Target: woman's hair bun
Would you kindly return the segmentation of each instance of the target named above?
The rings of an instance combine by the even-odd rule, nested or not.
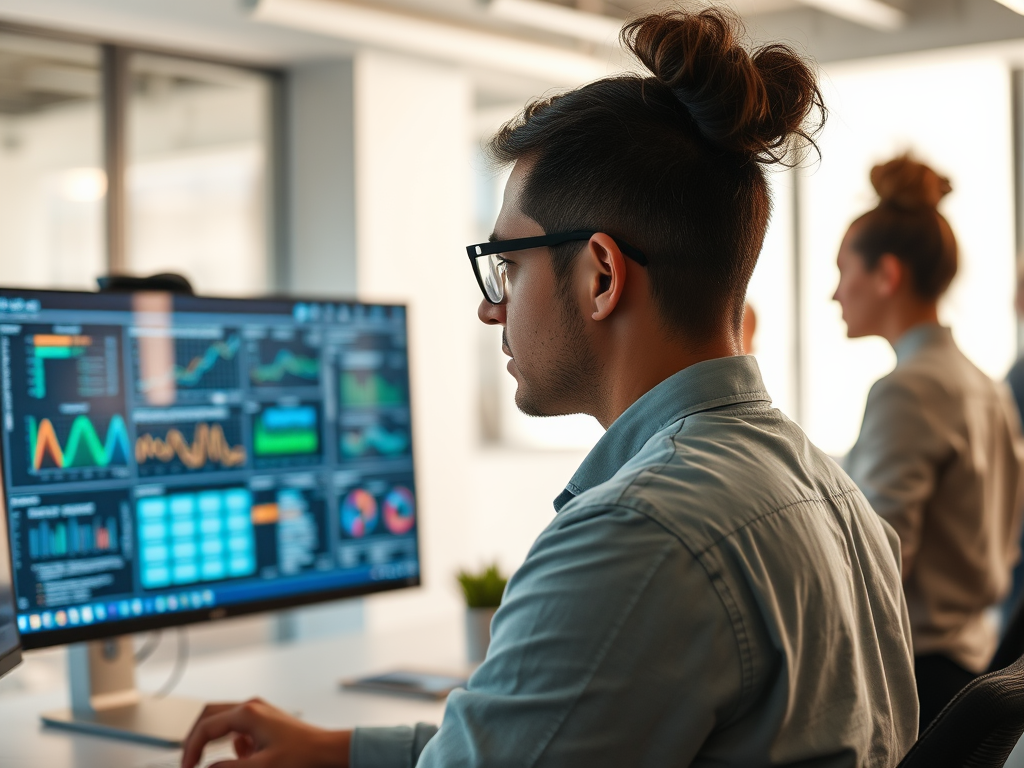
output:
[[[649,15],[630,22],[622,31],[622,42],[685,107],[700,133],[716,147],[767,163],[784,162],[796,138],[813,145],[813,135],[823,126],[826,112],[813,68],[789,47],[778,43],[749,51],[741,44],[742,27],[736,14],[717,8],[708,8],[695,13],[679,11]],[[817,113],[817,120],[810,120],[812,112]]]
[[[873,167],[870,173],[870,180],[883,205],[888,205],[909,211],[937,208],[941,199],[952,190],[949,178],[940,175],[928,166],[914,159],[908,154],[904,154],[894,159]]]

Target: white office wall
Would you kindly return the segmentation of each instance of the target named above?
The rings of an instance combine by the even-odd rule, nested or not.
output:
[[[408,301],[414,429],[424,588],[373,597],[366,601],[367,628],[391,627],[432,614],[454,612],[458,606],[452,584],[452,570],[462,554],[469,551],[470,465],[475,437],[473,345],[475,285],[465,280],[466,258],[459,253],[469,238],[472,204],[466,153],[473,95],[468,75],[460,71],[376,53],[363,53],[355,59],[354,81],[357,271],[360,298]]]
[[[1002,58],[978,54],[947,52],[828,67],[822,84],[831,115],[821,139],[822,162],[802,171],[800,223],[802,240],[804,377],[803,426],[813,440],[830,454],[844,455],[856,440],[870,383],[889,371],[896,361],[890,346],[879,338],[847,340],[839,306],[830,300],[839,276],[834,260],[849,222],[878,202],[867,178],[872,166],[909,149],[951,178],[954,191],[941,206],[958,237],[961,269],[939,311],[943,322],[950,324],[963,352],[990,376],[1001,378],[1013,360],[1016,344],[1012,303],[1015,272],[1013,246],[1013,182],[1009,67]]]
[[[291,69],[287,77],[286,151],[289,177],[287,185],[290,226],[286,263],[281,266],[283,287],[297,294],[351,296],[356,294],[356,229],[355,214],[353,64],[351,59],[306,62]]]
[[[766,388],[775,406],[794,419],[798,418],[797,363],[794,256],[794,175],[792,171],[770,171],[768,176],[773,202],[772,216],[759,259],[748,288],[747,300],[755,311],[757,319],[753,353],[757,359]]]

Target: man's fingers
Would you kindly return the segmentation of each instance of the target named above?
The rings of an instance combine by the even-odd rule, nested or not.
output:
[[[251,707],[247,704],[240,705],[208,705],[194,726],[186,741],[183,752],[182,768],[194,768],[201,758],[203,749],[207,743],[234,732],[244,733],[251,722]]]
[[[250,756],[254,751],[254,742],[248,735],[238,734],[234,737],[233,744],[236,754],[240,758],[244,758]]]

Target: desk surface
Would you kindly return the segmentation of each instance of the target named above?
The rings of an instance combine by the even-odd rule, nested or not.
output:
[[[174,694],[212,701],[243,700],[257,695],[318,725],[335,728],[368,725],[412,724],[419,721],[440,723],[444,703],[359,692],[340,691],[339,679],[401,667],[446,672],[466,671],[459,625],[453,622],[375,636],[362,633],[280,645],[266,645],[192,659]],[[67,690],[52,686],[44,692],[0,694],[0,768],[142,768],[174,758],[174,751],[41,727],[39,712],[67,705]],[[139,670],[140,689],[153,691],[167,677],[169,667],[143,668]]]

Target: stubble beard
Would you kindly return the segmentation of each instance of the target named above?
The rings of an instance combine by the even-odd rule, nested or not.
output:
[[[533,377],[530,382],[526,381],[521,370],[515,400],[517,408],[526,415],[538,417],[555,416],[590,412],[597,399],[600,388],[600,364],[585,331],[585,324],[576,307],[572,305],[568,291],[560,291],[560,310],[562,326],[564,330],[561,347],[550,368],[541,375]]]

